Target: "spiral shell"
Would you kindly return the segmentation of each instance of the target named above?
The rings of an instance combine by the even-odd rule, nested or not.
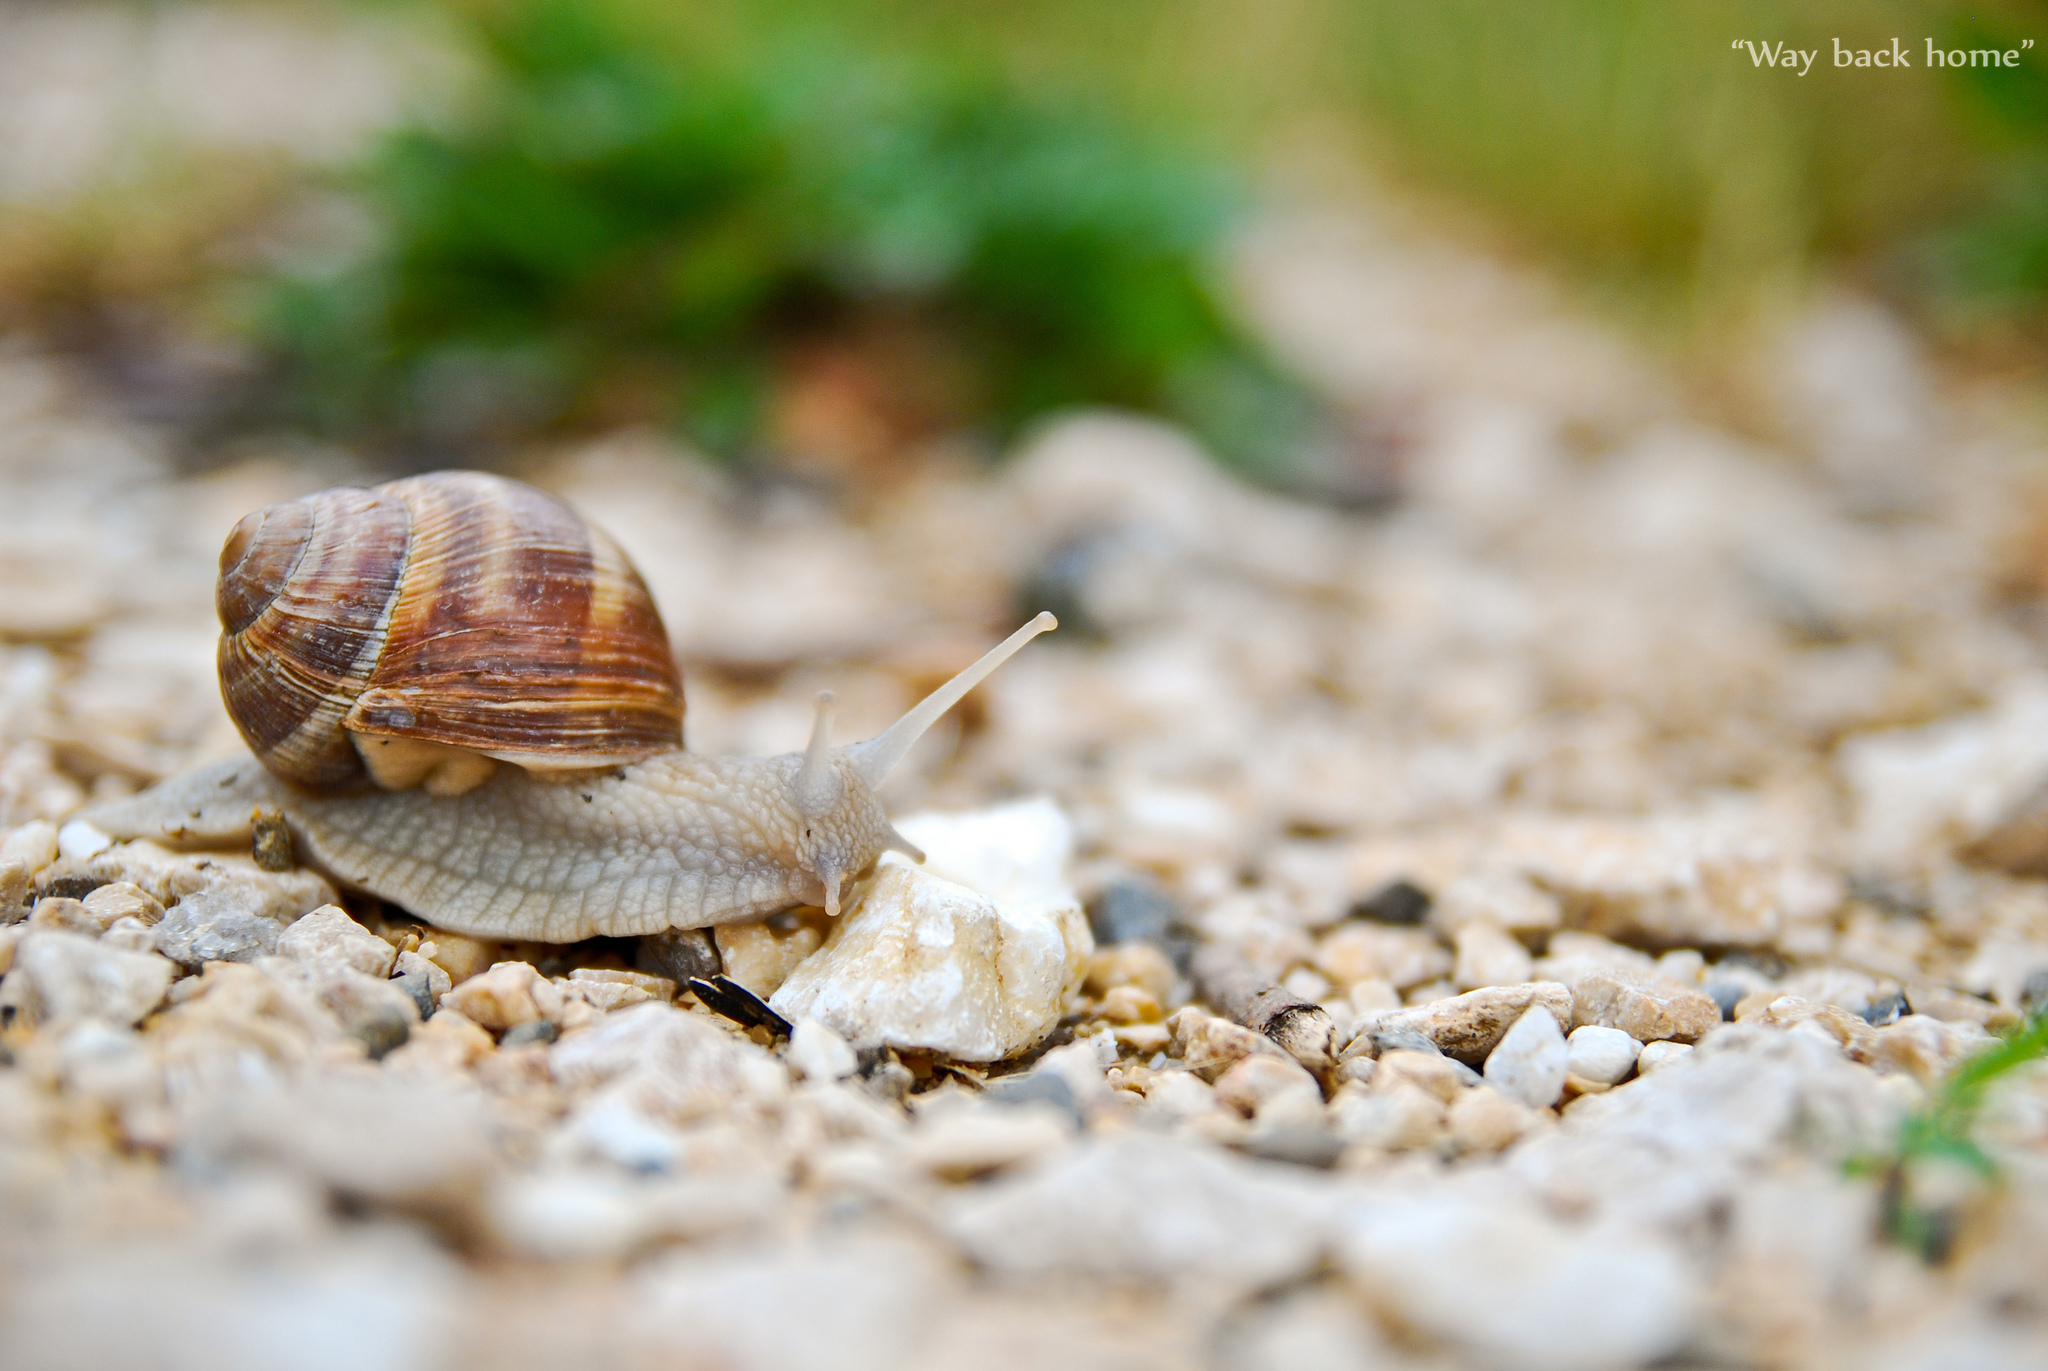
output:
[[[510,761],[535,770],[615,765],[681,746],[681,676],[650,594],[619,548],[557,499],[522,483],[472,472],[441,472],[369,488],[337,488],[252,513],[235,526],[222,551],[216,602],[223,628],[217,659],[227,709],[253,752],[275,773],[307,787],[332,790],[361,782],[369,740],[404,740]]]

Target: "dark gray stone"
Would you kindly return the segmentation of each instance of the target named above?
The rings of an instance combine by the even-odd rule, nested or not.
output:
[[[430,977],[423,971],[416,971],[392,978],[392,983],[407,994],[417,1006],[422,1020],[430,1018],[435,1011]]]
[[[1356,902],[1349,912],[1349,917],[1394,925],[1410,926],[1422,924],[1433,901],[1429,893],[1406,879],[1396,879]]]
[[[693,979],[709,979],[723,973],[722,961],[708,929],[671,929],[639,939],[634,954],[636,969],[644,973],[663,977],[682,987]]]
[[[555,1024],[545,1019],[535,1019],[515,1026],[507,1031],[501,1039],[501,1046],[509,1048],[531,1043],[552,1043],[559,1037],[559,1030]]]
[[[1177,912],[1173,900],[1153,883],[1139,880],[1119,880],[1102,889],[1087,905],[1093,935],[1098,945],[1107,946],[1132,942],[1164,943],[1175,925]]]
[[[1729,981],[1711,981],[1701,987],[1702,991],[1715,1002],[1724,1021],[1734,1021],[1736,1007],[1749,991],[1740,984]]]

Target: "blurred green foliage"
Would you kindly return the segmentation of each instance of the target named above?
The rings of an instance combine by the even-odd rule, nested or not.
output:
[[[1938,294],[1951,311],[1969,320],[2038,320],[2048,299],[2048,72],[2048,7],[2035,7],[2030,14],[1975,12],[1960,16],[1937,38],[1945,49],[1960,51],[2017,50],[2028,37],[2035,41],[2018,66],[1973,66],[1945,71],[1985,152],[1989,192],[1978,210],[1938,238],[1930,255]]]
[[[1947,1204],[1929,1204],[1916,1192],[1915,1179],[1926,1168],[1947,1168],[1989,1186],[1999,1181],[2000,1167],[1979,1143],[1974,1133],[1990,1089],[2026,1067],[2048,1057],[2048,1012],[2036,1011],[2018,1028],[2009,1031],[1996,1043],[1964,1061],[1938,1086],[1925,1106],[1904,1121],[1893,1156],[1855,1159],[1850,1163],[1850,1174],[1881,1178],[1885,1186],[1884,1223],[1890,1238],[1936,1264],[1947,1259],[1960,1217],[1954,1210],[1955,1186],[1945,1185]]]
[[[660,7],[619,0],[508,0],[455,9],[487,62],[477,99],[447,128],[415,124],[389,137],[359,180],[380,222],[377,247],[339,271],[287,273],[263,292],[259,329],[285,363],[297,416],[329,430],[442,447],[575,419],[668,418],[714,451],[743,454],[777,442],[778,407],[852,369],[838,400],[911,436],[977,426],[999,437],[1055,407],[1100,401],[1153,410],[1184,420],[1240,465],[1270,468],[1311,421],[1313,405],[1231,318],[1214,285],[1215,255],[1241,199],[1212,164],[1138,137],[1116,115],[1030,98],[994,64],[886,49],[827,22],[759,22],[743,41],[708,36]]]

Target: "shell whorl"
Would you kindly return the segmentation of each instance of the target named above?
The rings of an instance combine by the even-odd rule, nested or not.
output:
[[[352,737],[414,740],[493,756],[536,768],[613,765],[681,746],[681,678],[651,596],[619,548],[562,502],[530,486],[478,473],[443,472],[366,489],[339,488],[271,507],[241,520],[223,547],[217,604],[223,626],[218,665],[227,708],[252,750],[277,775],[318,790],[358,784],[365,769]]]

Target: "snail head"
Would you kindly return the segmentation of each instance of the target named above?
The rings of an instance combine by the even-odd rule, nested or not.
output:
[[[834,749],[830,736],[835,696],[825,691],[818,696],[811,739],[790,783],[789,802],[805,822],[805,864],[823,888],[826,913],[837,917],[841,884],[887,850],[898,851],[921,863],[925,855],[891,826],[873,792],[942,715],[1033,638],[1058,626],[1054,615],[1043,612],[933,692],[875,738]],[[868,842],[858,842],[853,835],[868,835]]]

